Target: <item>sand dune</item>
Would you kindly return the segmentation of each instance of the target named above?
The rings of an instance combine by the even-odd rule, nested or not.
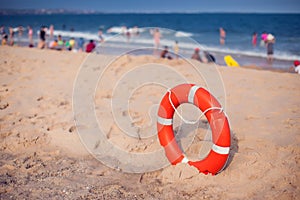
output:
[[[181,60],[164,60],[149,56],[123,56],[111,63],[107,69],[104,64],[112,58],[102,55],[92,56],[86,61],[87,54],[83,53],[63,52],[15,47],[0,47],[0,74],[0,199],[166,199],[296,199],[300,194],[300,137],[299,133],[300,129],[300,78],[297,74],[283,73],[251,69],[218,67],[218,73],[222,79],[218,80],[212,66]],[[210,88],[225,108],[230,120],[232,132],[232,144],[229,163],[226,169],[216,176],[199,174],[197,170],[184,164],[165,167],[156,171],[141,173],[125,173],[120,170],[112,169],[104,165],[89,154],[78,136],[77,131],[87,129],[90,124],[75,124],[73,109],[73,88],[80,66],[89,68],[91,78],[84,81],[97,81],[97,87],[92,87],[90,92],[94,92],[95,113],[108,139],[112,143],[129,152],[152,152],[161,148],[156,136],[156,115],[157,105],[166,91],[166,87],[171,87],[185,80]],[[197,158],[199,151],[205,144],[208,126],[204,118],[195,126],[180,123],[180,118],[175,115],[175,131],[182,140],[182,145],[187,147],[193,142],[187,150],[189,156]],[[197,109],[183,105],[180,109],[184,118],[195,121],[199,115]],[[200,68],[200,74],[207,76],[201,78],[198,71],[189,67],[191,63]],[[92,75],[102,71],[103,75],[99,80],[93,79]],[[124,132],[139,134],[140,139],[126,135]],[[220,83],[224,85],[225,91],[216,91]],[[115,101],[112,109],[111,98]],[[156,84],[150,84],[154,79]]]

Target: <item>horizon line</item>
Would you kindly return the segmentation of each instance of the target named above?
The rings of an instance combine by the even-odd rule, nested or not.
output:
[[[31,14],[65,14],[63,13],[69,14],[73,14],[71,13],[78,14],[300,14],[300,12],[288,12],[282,11],[284,12],[272,11],[132,11],[128,10],[122,11],[100,11],[88,9],[79,10],[73,9],[60,9],[62,8],[54,9],[47,9],[43,8],[37,9],[19,9],[3,8],[5,9],[0,9],[0,13],[13,14],[25,14],[24,12],[28,12],[32,11],[36,12]],[[30,14],[31,13],[26,13],[26,14]]]

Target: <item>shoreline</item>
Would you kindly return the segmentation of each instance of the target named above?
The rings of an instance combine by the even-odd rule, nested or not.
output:
[[[266,61],[266,58],[249,56],[237,54],[231,54],[234,59],[239,63],[241,68],[246,68],[260,70],[265,70],[269,71],[280,72],[295,73],[294,70],[291,70],[290,67],[293,66],[293,62],[285,60],[274,59],[273,63],[271,64]],[[112,55],[121,55],[131,49],[125,47],[121,48],[117,48],[116,46],[112,47],[108,46],[103,48],[104,52],[103,53],[102,48],[100,43],[96,43],[96,48],[95,50],[97,54]],[[157,55],[153,55],[153,47],[144,47],[147,49],[139,49],[136,51],[131,52],[129,51],[128,55],[135,55],[140,56],[144,55],[147,56],[151,56],[159,58]],[[227,67],[223,57],[230,54],[217,53],[212,51],[210,52],[216,59],[216,65],[220,67]],[[28,44],[24,42],[21,43],[21,45],[7,46],[13,48],[17,47],[22,48],[31,48],[40,50],[44,50],[37,48],[37,44],[35,40],[35,47],[27,47]],[[188,50],[180,50],[182,51],[180,55],[181,59],[190,59],[189,55],[194,51]],[[61,50],[51,49],[48,47],[44,49],[55,51],[69,51],[67,50]],[[289,67],[283,68],[281,67],[273,67],[277,64],[280,64],[280,66],[284,65]],[[81,52],[74,50],[68,52],[77,53],[87,53],[85,52]],[[177,57],[170,51],[173,55],[173,58]]]

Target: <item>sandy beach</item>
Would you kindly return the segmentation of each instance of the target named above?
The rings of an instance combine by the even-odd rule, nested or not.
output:
[[[226,112],[230,120],[232,139],[229,164],[225,170],[215,176],[201,174],[194,168],[184,164],[165,167],[152,172],[140,173],[127,173],[107,167],[89,154],[80,139],[74,119],[72,100],[74,83],[79,70],[89,54],[61,51],[31,49],[24,47],[16,47],[0,46],[0,138],[0,199],[275,199],[296,199],[300,194],[300,105],[300,76],[296,74],[241,68],[217,67],[218,71],[224,85],[225,95],[219,97],[226,105]],[[104,130],[109,133],[108,137],[110,141],[131,152],[147,152],[161,148],[157,138],[141,142],[123,135],[109,111],[108,102],[113,95],[118,102],[118,95],[112,93],[112,87],[129,71],[146,62],[152,65],[171,66],[182,74],[198,84],[207,84],[197,78],[193,71],[187,69],[185,60],[165,60],[150,56],[123,56],[112,64],[95,91],[96,114],[102,122]],[[166,91],[163,87],[149,86],[148,90],[138,89],[130,96],[129,113],[123,112],[122,107],[116,109],[123,117],[130,116],[134,122],[130,126],[141,127],[146,134],[156,130],[155,121],[149,126],[148,107],[160,101]],[[205,129],[199,128],[194,130],[197,136],[187,154],[192,154],[201,147]],[[171,85],[181,82],[166,74],[153,74]],[[98,60],[91,63],[94,71],[102,69],[98,65],[104,62],[102,54]],[[199,67],[209,71],[210,65],[198,63]],[[148,75],[137,71],[141,77],[146,79]],[[156,113],[151,111],[150,116],[155,117]],[[187,119],[189,113],[183,113]],[[202,126],[209,126],[204,121]],[[125,80],[122,84],[127,85]]]

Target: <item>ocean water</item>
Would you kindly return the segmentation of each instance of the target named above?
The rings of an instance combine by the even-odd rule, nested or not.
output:
[[[293,60],[300,59],[300,14],[211,14],[71,14],[65,15],[61,14],[45,15],[4,15],[0,16],[0,23],[6,27],[6,33],[9,26],[16,27],[21,25],[22,27],[32,26],[34,30],[36,42],[38,39],[38,31],[41,25],[49,26],[53,23],[55,30],[55,34],[61,34],[64,38],[73,37],[82,37],[86,39],[98,39],[97,33],[99,28],[103,29],[105,39],[109,39],[114,35],[122,32],[123,25],[129,28],[138,26],[141,33],[139,40],[132,38],[128,41],[125,39],[116,40],[117,46],[126,48],[126,46],[139,43],[146,46],[152,46],[152,37],[148,30],[142,27],[161,27],[166,29],[161,29],[162,37],[162,44],[172,46],[175,40],[178,40],[180,49],[184,49],[187,57],[195,46],[188,41],[187,37],[198,42],[202,48],[211,52],[217,59],[217,63],[224,64],[222,57],[227,54],[233,55],[243,65],[254,64],[265,67],[286,68],[290,67]],[[275,62],[270,66],[266,61],[266,51],[265,47],[259,46],[260,38],[260,34],[264,31],[273,34],[276,38],[274,54]],[[226,44],[222,47],[219,43],[219,27],[223,27],[226,32]],[[258,32],[258,43],[257,47],[253,47],[251,43],[252,33]],[[27,30],[23,37],[18,39],[21,41],[26,41]]]

